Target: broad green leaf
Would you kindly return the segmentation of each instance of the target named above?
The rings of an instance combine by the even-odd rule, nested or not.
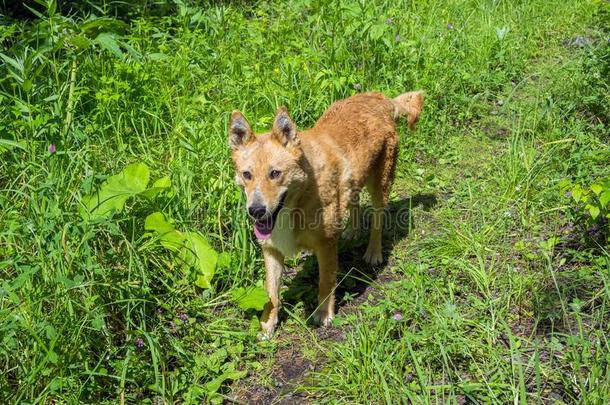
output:
[[[260,286],[255,286],[247,288],[240,288],[234,289],[231,293],[233,299],[241,309],[247,310],[249,309],[262,310],[269,299],[264,287]]]
[[[602,193],[601,194],[599,198],[601,207],[604,208],[607,206],[610,201],[610,190],[607,190]]]
[[[591,205],[587,205],[586,210],[587,208],[591,216],[594,220],[598,217],[600,213],[600,209],[596,206]]]
[[[127,42],[125,41],[118,41],[122,48],[124,48],[131,57],[137,60],[141,59],[141,54],[133,47]]]
[[[159,237],[161,245],[166,248],[175,252],[178,251],[184,247],[185,236],[174,228],[173,224],[167,221],[164,215],[160,212],[155,212],[155,213],[148,215],[145,221],[145,229],[147,230],[156,232]]]
[[[182,258],[187,265],[195,268],[197,276],[195,283],[199,288],[209,288],[211,280],[215,271],[218,258],[218,253],[211,247],[206,239],[200,234],[196,232],[184,232],[185,237],[184,246],[181,253]]]
[[[373,40],[377,40],[383,36],[386,28],[385,24],[374,24],[370,29],[369,34],[371,39]]]
[[[102,48],[108,51],[118,58],[120,58],[124,55],[120,48],[119,44],[116,40],[114,34],[104,32],[99,34],[93,42],[98,44]]]
[[[207,391],[208,395],[216,393],[221,386],[224,381],[228,379],[236,380],[244,377],[248,373],[245,371],[230,371],[224,373],[205,384],[205,390]]]
[[[226,379],[227,378],[223,375],[217,377],[205,384],[205,390],[208,395],[216,393],[222,384]]]
[[[94,219],[107,216],[113,212],[122,210],[126,201],[130,198],[144,191],[149,181],[150,172],[148,167],[142,163],[135,163],[128,166],[118,174],[110,177],[106,181],[97,192],[83,197],[82,200],[84,207],[80,212],[84,219]]]
[[[231,263],[231,256],[227,252],[223,252],[219,254],[217,265],[218,268],[229,268],[229,267]]]
[[[599,196],[603,189],[603,187],[599,184],[592,184],[590,188],[595,194]]]
[[[235,370],[233,371],[228,371],[223,374],[229,379],[235,380],[240,379],[247,375],[247,371],[246,370],[240,371]]]
[[[92,43],[89,39],[82,35],[79,35],[72,37],[69,41],[71,45],[75,46],[77,49],[82,50],[86,49],[90,47]]]
[[[160,212],[154,212],[146,217],[144,226],[145,230],[149,230],[154,231],[161,234],[167,232],[172,231],[176,228],[171,223],[167,221],[164,214]]]
[[[573,199],[576,201],[574,202],[579,202],[582,195],[582,189],[580,185],[576,185],[571,191]]]
[[[225,360],[227,360],[228,352],[223,346],[214,352],[207,355],[207,356],[203,357],[203,361],[205,365],[208,369],[214,373],[220,372],[221,368],[225,363]]]
[[[115,19],[107,17],[94,17],[89,20],[83,23],[80,26],[81,31],[86,34],[90,38],[97,33],[103,30],[105,34],[111,32],[113,33],[120,34],[129,29],[129,25],[122,21]]]
[[[205,276],[206,275],[198,274],[197,273],[196,278],[194,284],[199,287],[202,288],[209,288],[210,286],[210,278]]]
[[[152,187],[147,189],[140,194],[147,198],[151,199],[155,197],[160,193],[167,190],[168,191],[171,187],[171,179],[167,176],[163,176],[165,177],[160,178],[153,183]]]
[[[559,242],[559,238],[555,236],[553,236],[546,240],[540,242],[539,245],[542,248],[549,251],[553,250],[553,249]]]
[[[149,231],[153,231],[158,235],[161,245],[170,250],[179,253],[179,259],[187,269],[194,269],[195,273],[195,284],[201,288],[209,288],[211,280],[214,274],[217,264],[219,255],[209,244],[207,240],[200,234],[196,232],[181,232],[175,229],[174,225],[160,212],[156,212],[149,215],[145,220],[145,229]]]
[[[562,179],[558,184],[559,189],[561,193],[564,193],[570,189],[571,183],[568,179]]]

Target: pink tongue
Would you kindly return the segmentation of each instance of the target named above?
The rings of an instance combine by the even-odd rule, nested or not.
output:
[[[255,222],[254,225],[254,232],[257,239],[261,240],[265,240],[271,237],[272,231],[272,225],[270,224],[259,222]]]

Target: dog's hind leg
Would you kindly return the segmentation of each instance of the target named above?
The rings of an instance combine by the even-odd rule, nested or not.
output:
[[[368,264],[376,265],[381,264],[383,260],[382,253],[382,234],[384,214],[384,207],[382,189],[381,184],[377,183],[377,179],[371,178],[367,185],[367,188],[370,193],[373,207],[370,225],[370,234],[368,246],[363,258]]]
[[[373,265],[381,264],[383,260],[382,251],[382,236],[384,217],[384,210],[389,200],[390,192],[394,176],[397,154],[398,137],[395,133],[387,139],[386,144],[367,180],[366,186],[370,194],[373,208],[369,243],[366,251],[364,255],[364,260]]]

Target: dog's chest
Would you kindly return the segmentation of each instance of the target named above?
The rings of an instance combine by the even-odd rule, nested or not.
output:
[[[286,257],[292,257],[300,253],[301,249],[299,247],[295,238],[295,234],[294,230],[295,224],[293,224],[291,220],[290,211],[282,208],[278,215],[270,238],[264,242],[267,245],[276,249]]]

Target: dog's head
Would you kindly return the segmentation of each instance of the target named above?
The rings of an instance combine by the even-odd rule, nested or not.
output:
[[[254,221],[254,229],[256,237],[260,240],[268,239],[271,235],[276,217],[289,196],[298,191],[307,178],[306,174],[302,167],[303,154],[301,149],[296,126],[290,117],[285,107],[281,107],[276,114],[272,130],[266,133],[255,135],[246,119],[241,112],[237,111],[232,112],[229,128],[229,145],[232,151],[232,156],[236,169],[236,183],[244,189],[247,198],[246,209]]]

